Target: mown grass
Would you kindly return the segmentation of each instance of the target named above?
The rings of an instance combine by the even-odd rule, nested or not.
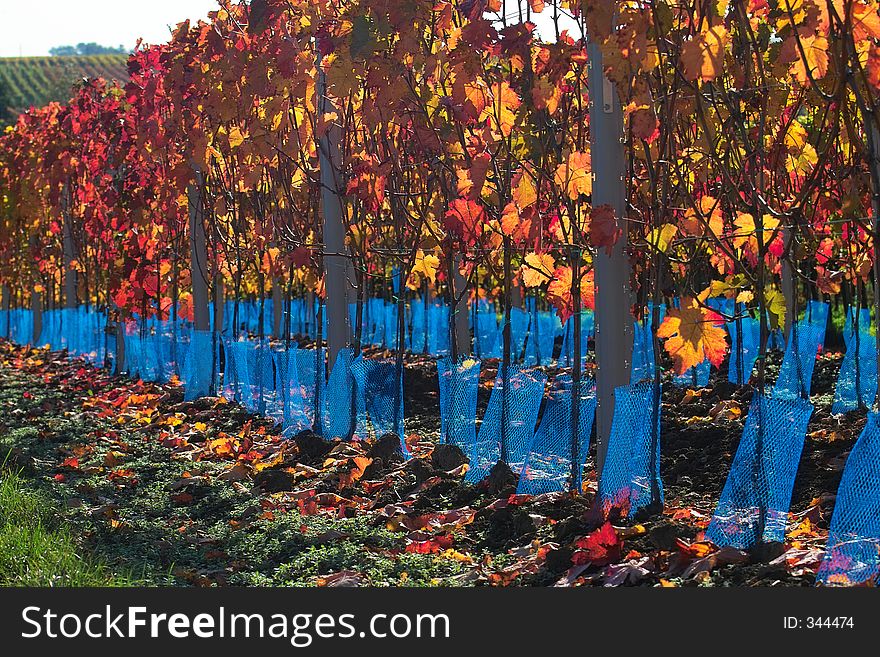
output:
[[[77,544],[68,528],[58,523],[58,510],[50,499],[43,494],[32,489],[19,472],[3,468],[0,472],[0,585],[46,587],[53,586],[124,586],[138,584],[131,576],[111,572],[106,565],[86,555]]]

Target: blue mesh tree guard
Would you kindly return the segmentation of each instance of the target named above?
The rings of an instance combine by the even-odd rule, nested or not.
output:
[[[409,349],[414,353],[426,354],[428,349],[427,326],[427,319],[426,304],[424,299],[416,299],[410,305],[410,321],[411,329],[410,334]]]
[[[507,463],[514,471],[520,470],[527,455],[530,441],[533,437],[540,408],[546,376],[540,372],[526,369],[522,366],[509,365],[508,386],[504,386],[504,376],[500,368],[473,450],[466,452],[470,457],[470,467],[464,479],[469,482],[477,482],[483,479],[502,457],[502,439],[506,443]]]
[[[756,393],[753,397],[741,440],[717,507],[706,533],[706,538],[719,546],[729,546],[739,549],[749,549],[763,542],[776,542],[784,539],[791,497],[809,420],[814,408],[807,400],[798,397],[782,399],[765,397]]]
[[[571,480],[573,384],[570,375],[560,375],[554,381],[538,428],[529,446],[527,457],[521,469],[517,490],[519,494],[538,494],[566,490]],[[595,414],[596,402],[595,381],[583,380],[581,384],[578,425],[577,466],[575,470],[574,490],[580,491],[582,486],[582,470],[588,455],[590,437]]]
[[[372,428],[374,438],[379,438],[387,434],[395,434],[400,438],[403,455],[409,455],[405,442],[405,436],[402,369],[399,374],[395,360],[368,359],[360,356],[351,363],[351,372],[357,385],[357,395],[365,406],[367,419]]]
[[[476,311],[476,325],[474,328],[474,346],[475,354],[482,358],[493,358],[500,357],[500,352],[496,353],[496,349],[498,344],[497,337],[499,331],[496,311],[494,307],[483,303],[478,303]]]
[[[641,509],[663,501],[663,489],[660,474],[660,412],[659,399],[655,394],[655,384],[652,380],[615,388],[613,421],[604,465],[601,475],[598,496],[606,515],[613,509],[620,509],[631,518]],[[656,425],[652,420],[656,413]]]
[[[190,335],[190,341],[181,375],[181,379],[184,385],[184,400],[189,401],[210,395],[215,387],[214,382],[219,373],[217,367],[215,352],[217,348],[216,334],[210,331],[204,331],[192,329]]]
[[[274,361],[271,346],[267,339],[256,343],[250,342],[250,349],[246,350],[247,360],[247,379],[243,386],[243,405],[252,412],[262,414],[267,414],[267,410],[274,402],[275,383],[274,376]]]
[[[562,367],[572,367],[574,363],[574,323],[573,318],[569,318],[562,328],[562,333],[563,337],[559,359],[559,365]],[[585,357],[587,352],[589,338],[593,336],[594,332],[594,315],[592,311],[588,310],[581,311],[581,354],[582,362]]]
[[[473,447],[476,443],[476,422],[477,400],[481,362],[477,359],[461,358],[454,364],[449,356],[437,360],[441,424],[440,443],[456,445],[468,456],[473,456]]]
[[[655,370],[655,362],[653,344],[653,339],[651,331],[650,324],[638,321],[634,323],[634,333],[631,378],[630,383],[634,384],[644,380],[650,380],[654,378]]]
[[[846,347],[848,348],[851,341],[855,335],[853,328],[853,320],[854,314],[846,313],[845,318],[845,322],[842,336]],[[858,324],[860,332],[870,333],[871,326],[870,309],[861,309],[859,313],[859,319]]]
[[[317,430],[321,430],[323,426],[324,408],[326,381],[326,349],[296,349],[296,375],[302,401],[302,412],[306,416],[304,429],[314,427],[317,415]],[[290,418],[285,417],[284,427],[290,427],[302,419],[295,407]]]
[[[314,418],[313,407],[311,413],[305,399],[305,394],[299,380],[298,362],[299,350],[297,344],[291,344],[288,349],[275,351],[273,355],[275,363],[275,397],[281,409],[283,434],[287,436],[294,435],[312,427]]]
[[[728,380],[732,383],[744,385],[748,382],[758,356],[760,344],[760,322],[754,318],[745,316],[740,319],[742,327],[742,348],[740,353],[738,341],[738,330],[736,321],[726,322],[731,341],[731,349],[729,363]]]
[[[875,337],[863,330],[859,330],[858,337],[851,329],[849,337],[845,337],[847,348],[839,372],[831,412],[836,415],[860,408],[869,407],[873,402],[877,389],[877,355]]]
[[[450,327],[449,307],[445,305],[434,305],[429,307],[428,320],[428,353],[434,355],[446,355],[449,351]]]
[[[815,300],[812,300],[808,302],[804,315],[804,321],[817,327],[819,335],[819,347],[823,347],[828,320],[829,312],[829,303]]]
[[[829,533],[825,556],[816,576],[817,583],[829,585],[852,585],[879,581],[880,573],[880,414],[873,412],[868,414],[866,425],[848,458],[839,486]]]
[[[385,304],[383,311],[384,337],[384,346],[388,349],[397,349],[398,322],[398,307],[394,304]]]
[[[356,394],[355,381],[351,370],[354,354],[352,349],[348,348],[339,351],[327,382],[325,392],[323,427],[323,434],[326,439],[340,438],[344,440],[350,440],[362,424],[365,417],[365,406],[364,399]]]
[[[686,387],[701,388],[708,386],[710,376],[711,364],[708,360],[704,361],[691,368],[681,375],[675,375],[673,378],[673,383],[678,386]]]
[[[532,320],[528,341],[526,347],[525,365],[550,365],[553,361],[555,338],[562,332],[562,326],[555,312],[541,311],[533,311]]]
[[[777,398],[786,397],[803,396],[808,397],[810,393],[812,376],[818,351],[825,328],[819,325],[801,322],[792,326],[790,339],[784,355],[778,378],[773,390],[772,396]]]
[[[511,358],[513,362],[521,362],[530,323],[530,317],[528,312],[520,308],[512,307],[510,311]],[[503,357],[503,336],[505,324],[503,314],[502,317],[502,323],[497,332],[496,337],[496,345],[493,351],[499,358]]]

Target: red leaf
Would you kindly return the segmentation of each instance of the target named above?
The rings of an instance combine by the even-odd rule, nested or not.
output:
[[[606,253],[610,255],[612,249],[618,240],[622,235],[623,231],[618,225],[614,210],[609,204],[603,204],[593,208],[591,214],[590,232],[591,244],[595,247],[605,247]]]
[[[610,522],[606,522],[601,528],[578,540],[574,545],[578,548],[573,555],[572,562],[576,565],[590,563],[595,566],[603,566],[619,560],[621,554],[622,544],[615,529]]]

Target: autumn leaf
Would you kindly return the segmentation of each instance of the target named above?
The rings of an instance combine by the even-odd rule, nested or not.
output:
[[[681,308],[670,308],[657,332],[658,337],[666,339],[664,346],[667,352],[674,360],[675,373],[682,375],[689,369],[708,359],[713,365],[718,366],[723,360],[727,351],[726,333],[722,325],[722,318],[715,312],[699,305],[695,299],[686,297],[681,300]]]
[[[486,218],[486,214],[481,204],[473,200],[460,197],[452,201],[445,215],[445,225],[448,230],[469,245],[474,245],[482,233]]]
[[[614,210],[610,204],[603,204],[593,208],[590,217],[590,243],[597,248],[604,247],[609,255],[623,232],[617,222]]]
[[[797,37],[793,35],[786,39],[780,51],[780,61],[790,64],[789,72],[800,84],[805,85],[809,82],[811,77],[817,80],[823,78],[827,73],[829,61],[828,42],[823,35],[798,33]]]
[[[713,80],[721,74],[723,68],[725,47],[729,38],[727,30],[722,24],[710,28],[682,46],[681,59],[684,66],[684,76],[686,80],[707,82]]]
[[[604,566],[619,560],[621,555],[622,544],[617,532],[609,521],[587,536],[577,540],[575,544],[576,549],[572,556],[572,564],[581,565],[589,564],[593,566]]]
[[[652,230],[648,237],[648,243],[662,253],[667,252],[671,244],[672,240],[678,232],[678,227],[672,224],[665,224]]]
[[[592,191],[591,157],[589,152],[580,152],[576,151],[569,154],[566,162],[559,165],[555,173],[555,183],[562,188],[571,200],[577,200],[581,194],[590,195]]]
[[[525,256],[525,262],[522,267],[522,274],[523,284],[528,288],[538,287],[549,280],[555,270],[555,260],[551,254],[547,253],[540,254],[541,253],[530,253]]]
[[[558,267],[553,274],[553,279],[547,287],[547,300],[556,307],[558,316],[563,323],[575,312],[571,290],[573,274],[570,267]],[[580,287],[582,309],[594,309],[594,274],[592,270],[582,276]]]
[[[421,248],[416,252],[415,262],[411,271],[410,277],[407,283],[407,287],[412,290],[416,290],[420,288],[423,280],[427,280],[433,285],[435,281],[437,270],[440,264],[439,258],[432,253],[425,253]]]

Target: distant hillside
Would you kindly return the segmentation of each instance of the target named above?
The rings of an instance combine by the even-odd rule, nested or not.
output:
[[[6,87],[9,105],[15,115],[31,106],[42,106],[51,101],[65,101],[69,99],[71,86],[83,77],[103,77],[108,80],[116,79],[122,83],[128,78],[127,67],[128,56],[123,54],[107,54],[103,55],[40,57],[0,58],[0,83]]]

